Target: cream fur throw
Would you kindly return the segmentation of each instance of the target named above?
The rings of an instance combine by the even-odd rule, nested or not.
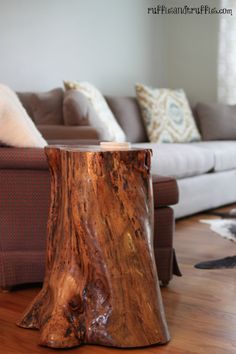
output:
[[[38,130],[22,105],[16,94],[8,87],[4,85],[0,84],[0,141],[8,145],[16,147],[43,147],[47,145],[47,143],[42,136]]]

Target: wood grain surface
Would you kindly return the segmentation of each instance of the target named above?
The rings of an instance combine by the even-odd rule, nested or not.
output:
[[[201,214],[193,217],[178,221],[176,226],[175,247],[184,277],[174,277],[170,282],[168,287],[161,289],[167,320],[171,335],[171,341],[166,345],[134,349],[119,349],[93,345],[87,345],[65,351],[69,353],[92,354],[221,354],[236,354],[236,338],[235,334],[236,322],[236,313],[235,300],[236,284],[235,269],[203,270],[194,268],[194,264],[200,261],[222,257],[235,254],[236,245],[218,236],[205,224],[199,223],[199,219],[212,218],[208,215]],[[38,294],[41,288],[29,286],[25,288],[15,288],[9,293],[0,293],[0,353],[7,354],[52,354],[52,349],[37,345],[40,332],[25,330],[16,326],[15,322],[29,302]],[[235,207],[235,205],[222,210],[226,211]],[[53,350],[54,353],[61,353],[61,350]]]
[[[104,151],[90,151],[74,149],[46,147],[46,151],[51,173],[51,202],[48,227],[46,274],[42,290],[26,311],[18,323],[20,327],[40,329],[40,345],[56,348],[67,348],[86,343],[120,347],[136,347],[168,342],[169,336],[158,281],[153,252],[152,227],[153,217],[152,186],[150,174],[150,150]]]

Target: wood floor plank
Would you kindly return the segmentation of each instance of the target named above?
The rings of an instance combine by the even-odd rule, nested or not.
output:
[[[170,283],[169,287],[161,290],[167,319],[172,339],[169,344],[162,346],[154,346],[147,348],[131,350],[123,350],[92,346],[85,346],[65,351],[67,352],[85,354],[129,353],[136,354],[207,354],[236,354],[236,336],[235,332],[236,324],[236,269],[218,270],[202,270],[194,268],[194,264],[201,261],[220,258],[236,254],[236,244],[222,238],[210,230],[209,225],[199,223],[200,218],[215,218],[205,214],[201,214],[176,222],[175,248],[183,274],[182,278],[175,277]],[[18,289],[8,293],[0,293],[0,354],[46,354],[58,351],[37,346],[38,332],[19,328],[14,324],[31,299],[34,298],[39,288]],[[236,206],[231,206],[220,210],[227,210]]]

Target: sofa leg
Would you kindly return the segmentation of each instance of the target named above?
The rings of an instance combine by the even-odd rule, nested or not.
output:
[[[160,284],[160,286],[163,287],[167,287],[169,283],[169,280],[163,281],[161,279]]]

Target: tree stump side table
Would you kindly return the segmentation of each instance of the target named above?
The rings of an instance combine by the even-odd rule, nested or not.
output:
[[[24,314],[18,325],[25,328],[40,329],[40,344],[54,348],[67,348],[86,343],[120,347],[135,347],[166,343],[170,339],[164,313],[153,252],[152,227],[153,216],[152,187],[150,172],[150,163],[151,151],[132,149],[116,151],[108,151],[98,147],[49,147],[45,148],[51,174],[51,203],[48,224],[46,271],[43,288]]]

